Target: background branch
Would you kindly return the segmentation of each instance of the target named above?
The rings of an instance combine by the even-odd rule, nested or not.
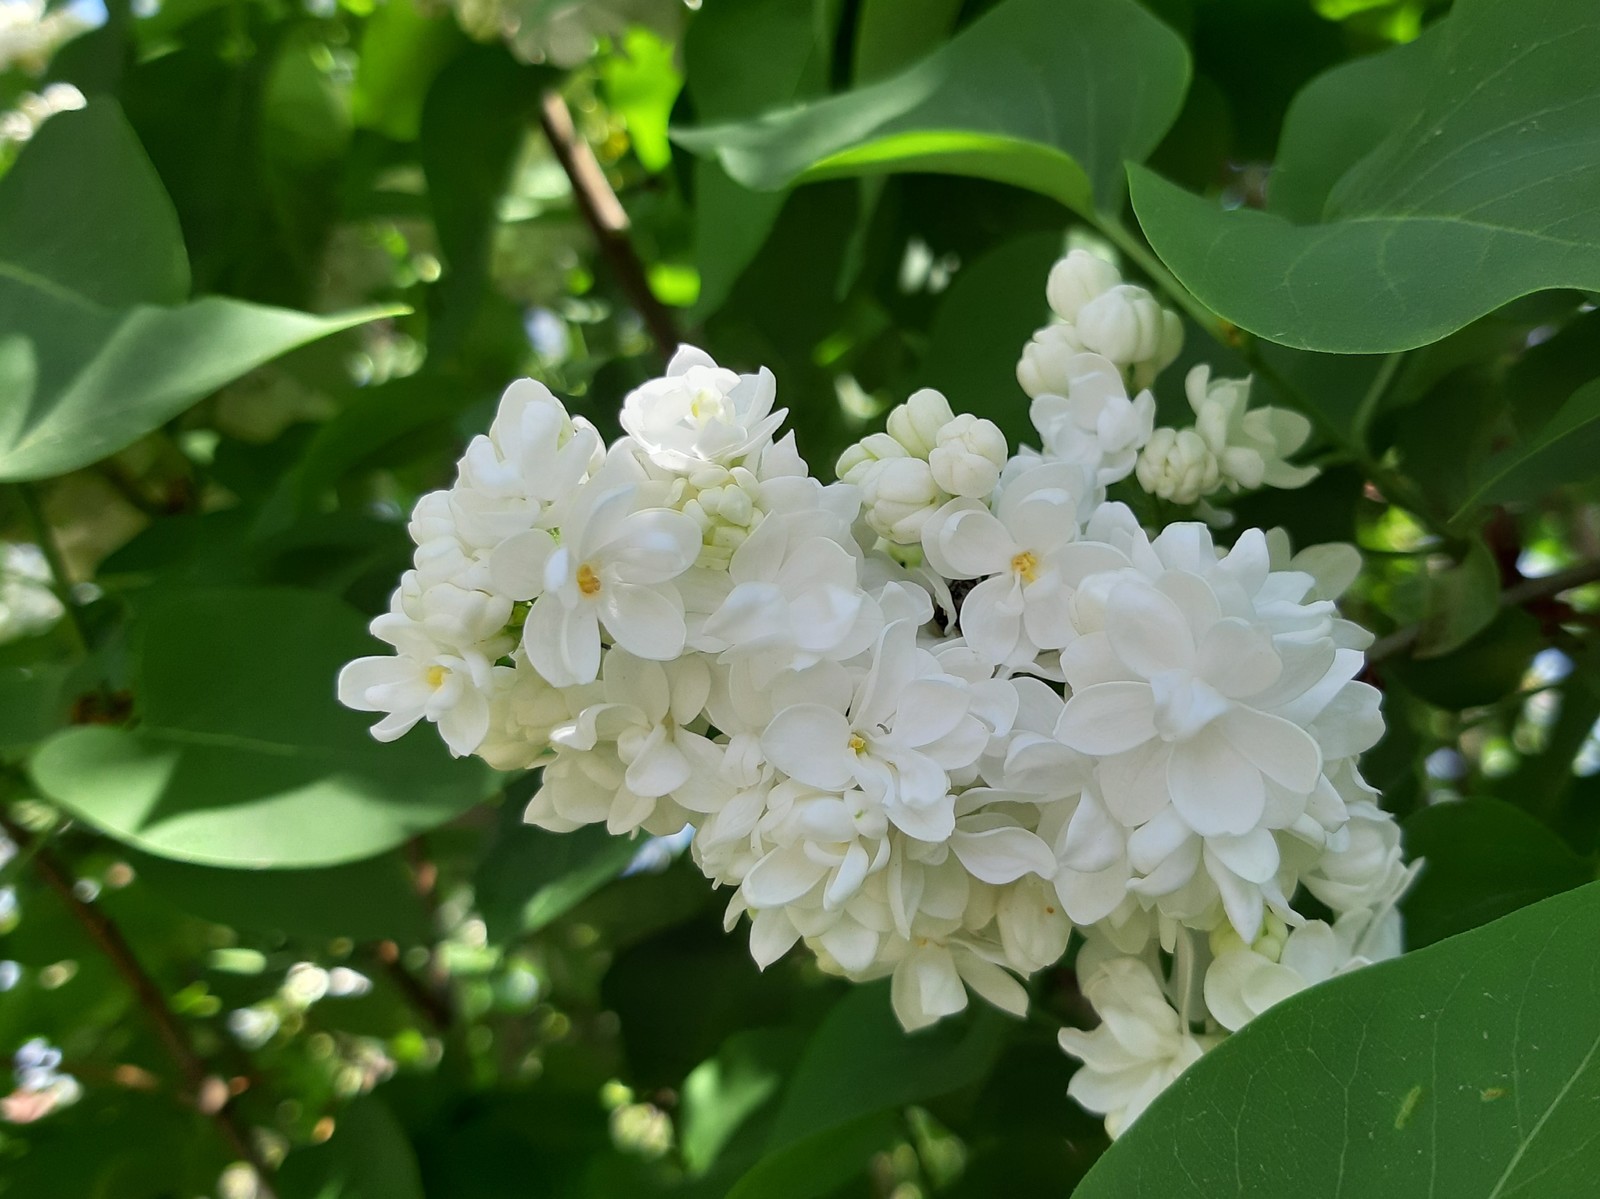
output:
[[[272,1173],[228,1102],[214,1106],[201,1100],[212,1071],[192,1045],[185,1029],[170,1009],[160,988],[143,968],[120,929],[102,910],[80,898],[71,872],[30,833],[4,814],[0,814],[0,826],[23,854],[30,855],[33,868],[49,888],[57,894],[134,995],[173,1060],[197,1109],[210,1117],[233,1152],[253,1168],[258,1178],[262,1199],[273,1199]]]
[[[1523,580],[1501,591],[1499,605],[1502,610],[1521,607],[1554,597],[1568,590],[1600,580],[1600,559],[1581,563],[1550,575]],[[1419,638],[1422,626],[1418,624],[1405,627],[1378,639],[1367,652],[1367,661],[1370,666],[1409,651]]]
[[[669,358],[681,341],[672,316],[651,289],[644,267],[628,236],[629,221],[590,146],[576,131],[571,112],[562,96],[554,90],[545,91],[540,104],[540,121],[544,134],[570,182],[576,202],[620,288],[641,317],[663,358]]]

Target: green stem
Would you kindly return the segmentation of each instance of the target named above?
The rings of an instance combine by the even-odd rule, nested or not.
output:
[[[1098,230],[1131,260],[1204,330],[1225,347],[1238,348],[1239,331],[1207,308],[1185,288],[1143,241],[1117,219],[1097,216],[1092,218]]]
[[[33,840],[28,844],[17,847],[14,856],[0,868],[0,886],[12,885],[19,875],[23,873],[36,855],[54,833],[61,822],[59,814],[52,812],[52,819],[46,827],[35,831]]]
[[[1369,452],[1368,431],[1385,395],[1405,356],[1403,351],[1388,355],[1375,376],[1372,383],[1356,409],[1352,423],[1353,435],[1357,446],[1364,454]]]
[[[29,483],[18,483],[17,492],[35,539],[51,572],[51,589],[62,605],[79,651],[86,656],[89,652],[93,641],[80,607],[73,596],[70,576],[53,531],[45,515],[36,489]]]

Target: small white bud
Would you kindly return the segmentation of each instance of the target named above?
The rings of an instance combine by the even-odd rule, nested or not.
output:
[[[1103,259],[1082,249],[1075,249],[1054,264],[1047,279],[1046,294],[1050,308],[1064,321],[1075,322],[1080,311],[1088,302],[1120,284],[1120,274],[1115,266]]]
[[[1088,302],[1079,312],[1075,322],[1077,335],[1087,350],[1104,356],[1123,368],[1158,361],[1170,337],[1161,305],[1147,290],[1136,285],[1121,284]],[[1181,326],[1178,335],[1181,341]]]
[[[1069,364],[1074,356],[1084,352],[1082,343],[1072,324],[1058,323],[1038,329],[1024,348],[1016,369],[1017,379],[1026,394],[1034,398],[1047,394],[1066,395],[1070,382]]]
[[[935,481],[928,463],[919,458],[908,458],[882,460],[872,466],[861,483],[864,515],[870,527],[888,540],[901,544],[915,544],[920,541],[922,526],[947,498]]]
[[[1163,426],[1156,430],[1140,455],[1136,469],[1137,481],[1151,494],[1178,504],[1191,504],[1215,490],[1220,482],[1220,464],[1203,439],[1192,429],[1177,430]]]
[[[938,431],[935,446],[929,454],[929,463],[933,478],[940,488],[953,495],[981,499],[991,494],[998,483],[1000,472],[1009,454],[1005,436],[993,422],[964,413],[957,416]]]
[[[955,418],[948,402],[942,394],[932,389],[921,389],[910,396],[905,403],[892,410],[887,420],[887,432],[912,456],[925,459],[936,443],[938,430]]]
[[[887,433],[874,433],[849,447],[841,455],[834,470],[839,481],[859,486],[872,466],[881,460],[907,457],[907,449]]]
[[[1052,882],[1029,875],[1002,890],[997,903],[996,924],[1008,962],[1019,970],[1030,973],[1058,961],[1065,950],[1072,931],[1072,923],[1064,913]]]

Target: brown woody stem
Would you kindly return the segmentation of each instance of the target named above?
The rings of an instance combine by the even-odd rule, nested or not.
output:
[[[577,133],[570,110],[558,91],[545,91],[540,106],[541,128],[570,182],[576,202],[618,284],[644,322],[663,358],[669,357],[681,342],[672,316],[651,289],[641,261],[628,237],[629,219],[588,143]]]

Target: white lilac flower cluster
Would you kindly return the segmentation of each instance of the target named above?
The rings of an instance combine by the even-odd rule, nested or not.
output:
[[[1224,549],[1198,521],[1150,531],[1105,489],[1137,476],[1159,433],[1149,386],[1178,351],[1177,318],[1098,259],[1073,253],[1051,272],[1049,299],[1062,321],[1036,334],[1019,368],[1041,447],[1012,452],[997,428],[922,390],[840,459],[834,484],[813,479],[781,425],[771,374],[737,375],[691,347],[622,404],[623,437],[610,446],[539,384],[524,379],[507,390],[490,430],[467,447],[454,487],[422,498],[411,523],[416,561],[372,631],[398,652],[351,662],[339,679],[346,705],[383,714],[373,733],[385,740],[432,720],[455,754],[476,753],[500,769],[544,768],[526,819],[557,832],[603,822],[613,833],[693,831],[692,858],[711,881],[732,890],[728,927],[748,916],[751,954],[763,968],[802,941],[824,970],[859,981],[889,976],[895,1013],[912,1030],[965,1008],[969,990],[1013,1014],[1027,1009],[1026,977],[1061,961],[1078,929],[1077,980],[1103,1023],[1062,1033],[1063,1048],[1082,1060],[1072,1093],[1117,1132],[1209,1045],[1285,995],[1399,948],[1395,902],[1408,881],[1395,826],[1355,767],[1383,731],[1378,692],[1357,680],[1369,635],[1339,616],[1333,601],[1360,567],[1353,547],[1317,546],[1292,557],[1285,536],[1247,529]],[[1218,476],[1236,485],[1305,479],[1281,457],[1298,442],[1273,409],[1245,410],[1245,381],[1210,382],[1199,367],[1189,386]]]

